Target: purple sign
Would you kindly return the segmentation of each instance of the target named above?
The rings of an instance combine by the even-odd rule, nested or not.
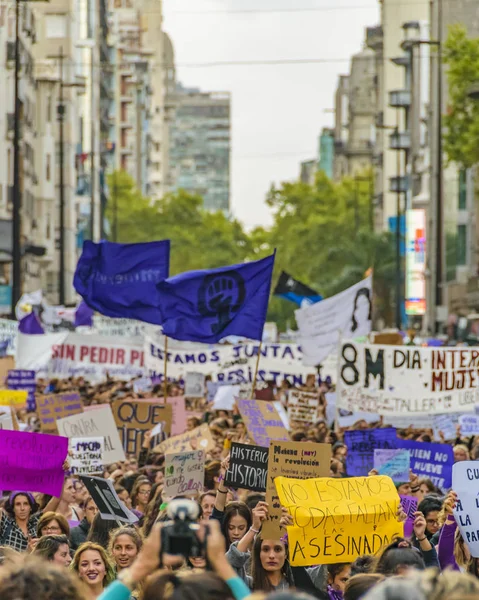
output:
[[[453,448],[446,444],[420,442],[409,440],[401,440],[397,439],[397,447],[410,450],[410,466],[413,472],[419,476],[428,478],[438,487],[444,491],[450,489],[452,485],[452,469],[454,462]]]
[[[61,495],[64,478],[64,472],[62,466],[67,456],[68,448],[68,438],[52,435],[5,430],[0,430],[0,490],[20,490],[46,493],[57,497]]]
[[[404,523],[404,537],[408,538],[412,535],[414,526],[414,521],[415,519],[414,514],[417,510],[418,503],[418,499],[413,496],[406,496],[400,495],[400,499],[402,507],[407,516],[407,519]]]
[[[394,449],[397,448],[396,428],[379,428],[374,429],[351,431],[346,431],[344,441],[348,448],[347,463],[347,474],[350,476],[367,476],[369,471],[374,468],[374,449]]]
[[[35,411],[36,409],[35,397],[36,385],[36,372],[32,370],[20,370],[17,369],[13,370],[9,370],[7,377],[7,388],[13,390],[24,390],[28,391],[27,406],[27,411]]]

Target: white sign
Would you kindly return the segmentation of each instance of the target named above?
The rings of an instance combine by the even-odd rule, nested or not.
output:
[[[291,421],[300,421],[308,423],[313,423],[318,419],[319,397],[319,393],[304,392],[299,390],[290,390],[288,397],[288,416]]]
[[[406,267],[405,272],[406,288],[405,309],[407,315],[424,315],[426,312],[426,280],[425,276],[426,270],[426,209],[408,209],[406,212]]]
[[[90,437],[86,438],[70,438],[70,450],[71,454],[70,467],[72,474],[90,475],[103,472],[104,461],[103,457],[105,445],[104,437]]]
[[[452,489],[458,494],[458,501],[454,513],[454,517],[458,525],[463,538],[469,549],[472,557],[479,558],[479,472],[477,461],[461,461],[453,464],[452,477]]]
[[[12,413],[12,408],[9,406],[0,406],[0,430],[13,430],[14,428]]]
[[[111,464],[115,462],[120,462],[125,460],[125,455],[111,408],[108,404],[103,407],[61,419],[56,420],[59,435],[70,438],[100,437],[104,437],[104,460],[106,464]]]
[[[372,276],[336,295],[304,308],[296,309],[295,314],[298,327],[300,344],[303,351],[304,365],[319,365],[325,360],[327,356],[337,350],[340,339],[352,339],[370,334],[371,329],[372,303]]]
[[[420,414],[427,415],[474,411],[474,407],[479,401],[479,350],[471,348],[425,348],[361,344],[354,342],[344,342],[341,347],[339,370],[340,377],[337,388],[338,394],[338,406],[353,412],[362,411],[388,415]]]
[[[205,450],[196,450],[194,451],[177,453],[175,454],[166,454],[165,459],[165,495],[171,498],[180,495],[196,495],[203,492],[204,486],[204,474]]]
[[[0,321],[0,342],[8,342],[7,349],[7,355],[14,355],[16,350],[16,340],[18,328],[18,322],[11,320],[2,318]]]
[[[440,440],[441,437],[440,433],[442,433],[445,440],[455,440],[457,436],[456,429],[457,424],[458,426],[460,414],[458,413],[453,414],[448,414],[438,415],[434,416],[433,421],[433,427],[434,435],[435,439]]]
[[[221,386],[217,389],[213,403],[212,409],[217,410],[233,410],[235,403],[235,398],[239,397],[241,386],[229,386]]]
[[[459,423],[460,427],[461,435],[466,436],[474,436],[479,435],[479,415],[474,414],[462,415],[459,418]],[[456,435],[455,437],[450,439],[455,439]]]
[[[143,322],[131,319],[113,318],[100,315],[93,316],[93,327],[96,333],[103,336],[120,337],[141,337],[150,325]]]
[[[191,372],[187,372],[185,380],[185,397],[200,398],[204,397],[205,393],[205,376],[203,373]]]

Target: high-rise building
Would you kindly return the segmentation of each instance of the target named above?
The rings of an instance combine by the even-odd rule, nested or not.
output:
[[[203,196],[205,209],[216,211],[221,210],[228,214],[230,210],[230,153],[231,149],[230,120],[231,102],[230,93],[202,92],[198,89],[187,89],[178,84],[176,94],[176,111],[174,120],[171,126],[170,153],[171,190],[182,189]]]
[[[329,178],[333,179],[334,155],[334,130],[329,128],[323,128],[319,138],[319,155],[318,168],[323,171]]]

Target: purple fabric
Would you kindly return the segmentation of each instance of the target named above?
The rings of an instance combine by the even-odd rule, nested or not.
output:
[[[339,591],[333,589],[331,585],[328,585],[328,595],[330,600],[343,600],[343,593]]]
[[[453,523],[448,525],[444,524],[441,530],[437,549],[439,562],[442,571],[448,568],[458,571],[460,570],[454,557],[454,542],[457,525],[455,519]]]
[[[82,326],[93,327],[93,320],[94,310],[92,309],[82,300],[77,308],[75,313],[75,317],[74,326],[77,327]]]
[[[44,334],[44,331],[36,315],[32,312],[19,321],[19,331],[24,334],[36,335],[39,334]]]

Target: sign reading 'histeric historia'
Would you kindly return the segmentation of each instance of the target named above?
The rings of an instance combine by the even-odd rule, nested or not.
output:
[[[354,412],[359,410],[386,415],[419,414],[435,414],[474,411],[475,404],[479,403],[479,349],[467,348],[419,348],[392,346],[380,346],[350,342],[346,342],[341,345],[339,370],[340,376],[338,384],[338,406]]]

